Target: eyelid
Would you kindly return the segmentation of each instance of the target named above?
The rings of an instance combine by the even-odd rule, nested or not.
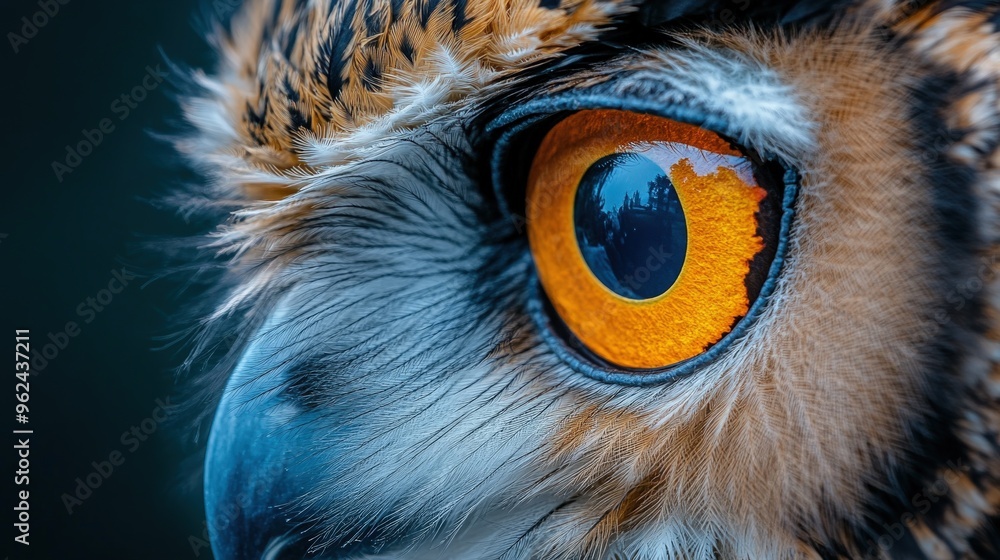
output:
[[[510,108],[488,123],[485,128],[485,134],[493,140],[490,161],[490,178],[493,191],[501,212],[516,224],[523,222],[526,214],[518,201],[523,199],[523,191],[517,190],[526,183],[527,173],[534,150],[541,142],[548,123],[553,124],[569,113],[585,109],[614,109],[657,116],[700,127],[724,136],[722,132],[729,129],[728,121],[720,115],[706,114],[698,110],[681,106],[663,106],[650,100],[591,93],[564,92],[553,96],[541,96]],[[520,165],[510,165],[511,159],[520,159]]]
[[[640,50],[620,48],[582,64],[570,65],[565,73],[562,68],[555,72],[559,90],[553,89],[551,74],[547,72],[545,83],[534,83],[530,78],[524,87],[518,87],[519,97],[506,96],[480,128],[495,139],[534,118],[591,108],[606,108],[651,114],[702,127],[754,150],[765,160],[779,160],[785,167],[796,168],[806,165],[817,148],[815,136],[819,125],[811,119],[807,100],[801,99],[794,84],[788,83],[779,72],[762,61],[742,56],[718,45],[685,42],[674,46],[650,46]]]

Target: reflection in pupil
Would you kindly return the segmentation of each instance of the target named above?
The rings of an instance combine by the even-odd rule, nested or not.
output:
[[[577,241],[584,258],[592,272],[605,286],[623,297],[640,300],[660,296],[673,285],[680,273],[685,259],[687,244],[687,233],[685,217],[675,189],[663,169],[646,157],[633,153],[617,153],[602,158],[589,167],[581,179],[575,198],[574,217]]]

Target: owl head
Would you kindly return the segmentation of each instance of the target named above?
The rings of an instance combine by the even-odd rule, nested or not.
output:
[[[186,209],[207,213],[218,225],[204,237],[196,267],[224,268],[189,362],[214,404],[204,477],[208,522],[217,558],[458,559],[538,559],[985,558],[1000,554],[1000,316],[1000,220],[1000,7],[990,1],[515,0],[250,0],[212,34],[218,67],[193,74],[195,89],[181,101],[189,130],[175,145],[206,179],[180,199]]]

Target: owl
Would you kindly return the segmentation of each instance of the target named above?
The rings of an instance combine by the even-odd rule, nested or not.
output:
[[[204,468],[205,501],[213,553],[219,559],[480,560],[922,559],[1000,558],[1000,26],[1000,3],[980,0],[250,0],[214,26],[215,69],[191,72],[191,87],[179,100],[186,126],[174,145],[203,179],[174,198],[182,211],[202,215],[210,227],[194,244],[189,268],[209,281],[186,363],[208,430]]]

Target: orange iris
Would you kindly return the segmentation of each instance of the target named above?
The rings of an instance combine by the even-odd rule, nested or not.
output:
[[[663,368],[696,356],[722,339],[747,312],[752,302],[747,280],[753,260],[765,247],[757,225],[760,206],[768,193],[756,183],[750,161],[721,137],[704,129],[659,117],[616,110],[585,110],[570,115],[548,131],[535,156],[528,180],[526,208],[529,240],[541,283],[558,316],[586,348],[616,366],[640,369]]]

